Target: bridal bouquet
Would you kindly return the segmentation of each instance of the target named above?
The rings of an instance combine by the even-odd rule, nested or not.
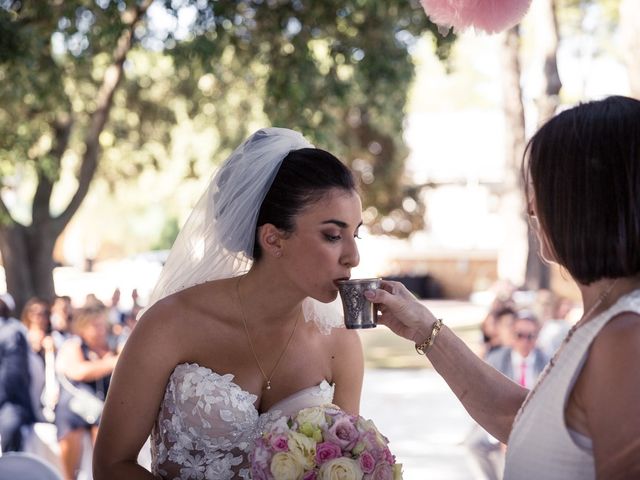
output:
[[[332,405],[304,409],[291,417],[283,417],[270,425],[268,429],[257,439],[250,457],[252,478],[256,480],[396,480],[402,479],[402,467],[395,460],[388,447],[388,441],[377,429],[373,422],[358,416],[351,415]]]

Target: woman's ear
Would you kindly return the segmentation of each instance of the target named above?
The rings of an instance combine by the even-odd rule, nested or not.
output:
[[[284,237],[283,232],[272,224],[267,223],[259,227],[258,234],[258,238],[262,251],[266,254],[276,257],[281,257],[283,252],[283,241]]]

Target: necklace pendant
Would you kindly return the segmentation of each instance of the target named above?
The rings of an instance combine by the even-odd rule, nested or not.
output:
[[[271,388],[271,384],[270,380],[267,381],[266,390],[270,390]]]

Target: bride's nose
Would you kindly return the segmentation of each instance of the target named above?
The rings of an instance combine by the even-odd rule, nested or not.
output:
[[[359,264],[360,260],[359,252],[355,240],[355,238],[351,238],[350,241],[345,242],[345,246],[340,259],[340,263],[345,266],[352,268],[356,267]]]

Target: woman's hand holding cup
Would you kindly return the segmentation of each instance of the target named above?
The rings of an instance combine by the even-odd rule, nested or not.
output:
[[[368,290],[364,294],[367,299],[375,304],[379,312],[378,323],[385,325],[398,335],[419,344],[423,342],[429,335],[434,324],[437,320],[431,312],[415,298],[413,294],[407,290],[403,284],[393,281],[381,280],[381,288],[374,290]]]

